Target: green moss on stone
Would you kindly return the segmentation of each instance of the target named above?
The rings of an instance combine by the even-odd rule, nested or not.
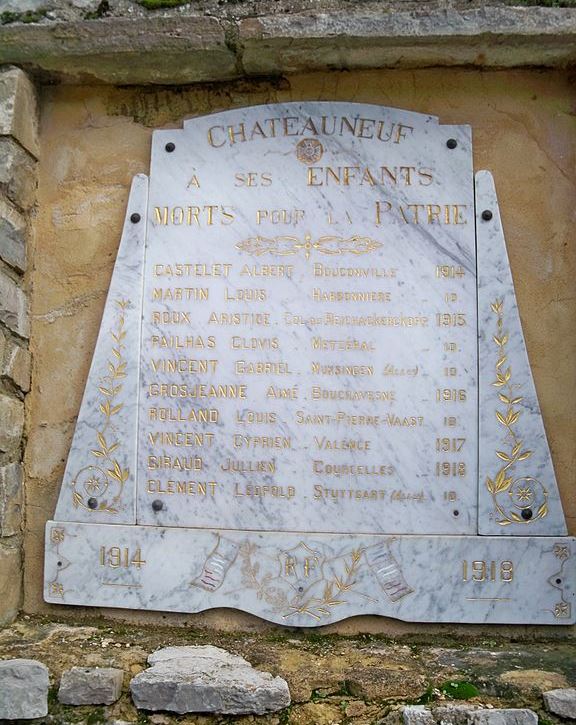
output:
[[[46,16],[47,10],[40,10],[20,12],[6,11],[0,13],[0,24],[4,25],[17,22],[28,23],[33,23],[38,22]]]

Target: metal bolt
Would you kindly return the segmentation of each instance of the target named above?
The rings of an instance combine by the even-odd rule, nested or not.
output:
[[[457,147],[458,143],[456,139],[452,139],[452,138],[447,140],[446,144],[449,149],[454,149]]]
[[[160,500],[154,500],[152,503],[152,507],[155,512],[160,512],[163,508],[163,502]]]
[[[533,513],[531,509],[523,509],[521,513],[521,517],[525,520],[527,521],[531,519],[533,515]]]
[[[130,216],[130,221],[134,224],[138,224],[136,223],[140,222],[141,218],[140,214],[136,213],[134,213]]]
[[[457,517],[459,516],[459,510],[454,510],[453,513],[454,516]]]
[[[489,221],[493,218],[493,214],[492,211],[488,210],[484,210],[481,215],[481,216],[484,221]]]
[[[170,142],[165,145],[165,150],[170,153],[174,151],[175,149],[175,144],[171,142]]]
[[[98,502],[96,498],[92,497],[90,497],[87,502],[88,508],[92,509],[93,510],[97,508],[98,506]]]

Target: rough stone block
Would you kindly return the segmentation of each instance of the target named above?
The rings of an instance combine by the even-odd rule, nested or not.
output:
[[[22,434],[24,422],[24,407],[22,402],[7,395],[0,394],[0,451],[5,452],[9,452],[15,449],[19,445]]]
[[[0,135],[13,137],[37,159],[39,155],[37,108],[35,89],[28,77],[21,69],[14,67],[8,67],[0,72]]]
[[[563,688],[561,689],[556,689],[543,693],[544,702],[547,710],[562,717],[572,719],[576,719],[576,688]]]
[[[29,719],[47,716],[48,711],[47,701],[49,682],[49,675],[48,668],[38,661],[25,659],[14,659],[10,660],[0,661],[0,719]]]
[[[477,706],[466,704],[459,704],[457,705],[448,705],[434,708],[432,710],[435,721],[444,725],[468,725],[471,714],[479,709]]]
[[[418,705],[411,706],[407,706],[403,709],[402,716],[404,725],[435,725],[435,721],[430,710],[424,706]]]
[[[485,710],[479,710],[471,714],[468,722],[472,725],[538,725],[538,719],[536,713],[528,709],[487,709]]]
[[[73,667],[63,672],[58,694],[58,698],[61,703],[73,705],[104,704],[109,705],[113,703],[120,697],[123,679],[123,670],[115,668],[96,668]]]
[[[0,377],[8,378],[19,388],[24,392],[28,392],[30,388],[31,364],[31,356],[29,351],[9,338],[9,336],[0,329]]]
[[[27,152],[22,149],[15,140],[10,137],[1,137],[0,142],[0,189],[5,193],[6,197],[20,208],[26,211],[34,204],[36,191],[36,162]]]
[[[7,327],[22,337],[28,338],[29,334],[28,306],[26,296],[23,291],[13,279],[0,269],[0,321],[4,323]]]
[[[12,463],[6,466],[0,467],[0,537],[12,536],[19,533],[21,524],[22,498],[22,466],[18,463]]]
[[[26,223],[24,217],[10,204],[0,197],[0,257],[8,264],[21,272],[25,271],[26,265]]]
[[[243,658],[213,646],[193,646],[189,647],[168,647],[153,653],[147,660],[152,667],[133,678],[130,685],[133,700],[136,707],[148,710],[165,710],[179,713],[196,712],[206,712],[222,714],[262,714],[282,709],[290,704],[290,696],[287,683],[283,679],[255,669]]]
[[[13,539],[8,542],[0,540],[0,591],[2,595],[0,599],[0,625],[10,623],[17,616],[20,606],[21,599],[22,569],[21,547],[19,539]],[[4,717],[0,711],[0,721]],[[0,692],[2,687],[0,677]],[[2,699],[0,694],[0,704]]]

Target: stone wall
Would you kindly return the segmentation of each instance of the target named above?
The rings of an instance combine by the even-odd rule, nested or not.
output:
[[[575,146],[572,85],[564,72],[535,70],[499,71],[427,69],[321,73],[288,76],[282,79],[172,88],[89,86],[46,86],[41,95],[42,118],[41,129],[42,162],[39,169],[38,216],[35,222],[34,268],[31,272],[33,379],[27,427],[26,474],[27,509],[25,611],[82,617],[95,611],[46,605],[42,600],[43,532],[46,520],[53,514],[120,238],[130,180],[135,173],[148,173],[151,133],[154,128],[180,127],[184,118],[257,103],[301,100],[342,100],[382,104],[439,116],[441,123],[469,123],[473,128],[475,169],[490,168],[495,177],[527,343],[570,532],[576,533],[576,514],[573,421],[576,417],[576,398],[569,394],[576,376],[576,323],[574,314],[576,250],[573,240]],[[266,623],[241,613],[215,611],[193,617],[141,612],[122,612],[121,617],[148,621],[191,622],[223,628],[264,628]],[[374,619],[349,621],[332,628],[341,632],[426,630],[440,629]],[[107,616],[118,616],[112,610],[101,610]]]
[[[30,387],[30,354],[28,350],[29,327],[27,281],[29,228],[34,209],[36,189],[36,166],[38,155],[36,100],[34,87],[24,72],[16,67],[0,67],[0,593],[0,623],[13,619],[21,604],[23,506],[23,470],[22,461],[24,445],[24,398]]]

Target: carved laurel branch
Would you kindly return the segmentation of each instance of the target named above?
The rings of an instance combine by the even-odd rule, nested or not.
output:
[[[262,599],[278,612],[283,612],[282,619],[288,619],[295,615],[304,615],[319,621],[324,618],[330,617],[331,608],[347,603],[345,596],[347,592],[354,591],[369,599],[373,599],[355,589],[357,571],[360,566],[363,549],[355,549],[344,556],[344,573],[340,575],[335,574],[329,579],[323,578],[324,588],[321,597],[310,596],[296,603],[290,600],[285,590],[280,586],[272,574],[260,575],[260,564],[252,560],[252,556],[257,552],[257,545],[245,543],[241,549],[240,555],[242,560],[241,570],[243,587],[256,590],[258,599]]]
[[[322,597],[309,597],[302,602],[289,607],[289,612],[282,615],[284,620],[296,614],[309,616],[314,619],[320,620],[324,617],[329,617],[331,613],[330,608],[347,603],[343,595],[352,590],[356,582],[355,578],[364,549],[354,549],[348,555],[351,559],[350,563],[344,562],[345,576],[340,577],[335,574],[332,579],[326,580]]]
[[[127,363],[124,357],[126,346],[124,342],[126,336],[125,325],[125,311],[131,301],[118,298],[115,302],[118,312],[115,328],[109,331],[113,342],[111,350],[112,356],[107,362],[107,374],[102,377],[98,388],[101,398],[99,405],[99,411],[103,417],[103,426],[96,432],[97,448],[90,450],[91,454],[107,467],[106,474],[118,485],[118,491],[109,504],[106,500],[99,501],[96,508],[88,507],[84,494],[74,488],[73,495],[73,504],[75,508],[80,507],[90,511],[97,511],[118,514],[117,505],[122,493],[124,485],[130,475],[130,470],[123,467],[113,454],[119,448],[120,442],[114,437],[115,429],[112,419],[123,409],[123,403],[117,403],[117,398],[124,386],[119,381],[126,377],[126,369]],[[98,480],[92,483],[88,481],[85,486],[93,485],[95,498],[100,493]]]
[[[497,300],[491,304],[491,309],[497,318],[497,332],[492,339],[498,350],[498,357],[495,368],[495,380],[491,383],[498,391],[498,398],[506,407],[503,411],[496,409],[495,414],[498,423],[506,430],[503,442],[507,450],[496,450],[496,456],[504,463],[493,478],[487,477],[486,486],[492,497],[496,511],[500,517],[498,524],[505,526],[513,523],[526,524],[546,516],[548,512],[547,499],[540,505],[535,515],[529,519],[525,519],[514,511],[506,512],[498,500],[498,495],[509,490],[513,483],[513,471],[516,464],[531,457],[533,452],[524,448],[523,442],[517,435],[515,427],[522,411],[516,407],[523,400],[523,396],[517,396],[515,391],[519,386],[512,382],[512,368],[508,363],[507,346],[510,336],[504,331],[503,300]],[[524,490],[520,489],[517,494],[529,497],[534,494],[528,486]]]
[[[297,254],[303,252],[307,259],[313,251],[327,255],[335,255],[352,254],[359,255],[369,253],[376,249],[381,248],[382,244],[368,237],[357,235],[346,238],[338,236],[323,236],[314,241],[308,233],[303,240],[295,236],[277,236],[272,238],[260,236],[251,237],[236,244],[236,248],[254,256],[261,256],[265,254],[271,254],[277,256],[285,256]]]

